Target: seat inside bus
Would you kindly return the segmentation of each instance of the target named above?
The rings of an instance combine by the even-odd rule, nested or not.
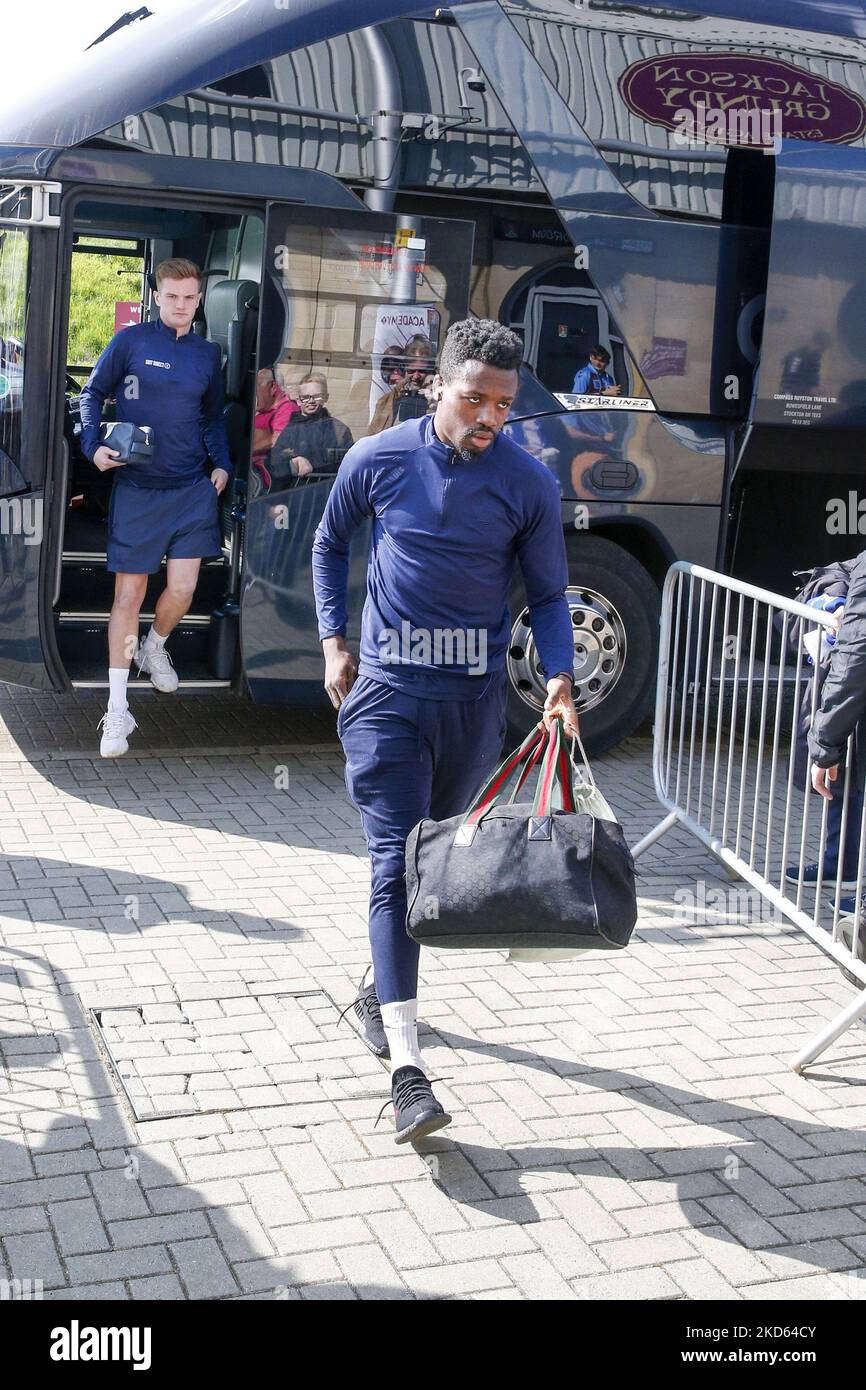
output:
[[[113,577],[105,569],[107,519],[114,473],[102,473],[80,452],[78,394],[97,354],[108,344],[129,303],[140,317],[157,318],[159,310],[152,298],[155,267],[161,260],[179,256],[195,261],[204,271],[203,296],[192,330],[216,343],[220,349],[225,389],[225,414],[230,455],[242,488],[248,472],[252,421],[255,408],[255,356],[260,286],[262,236],[260,218],[99,201],[79,203],[76,213],[63,432],[69,455],[61,579],[55,617],[59,645],[70,679],[86,684],[104,673],[106,628],[113,595]],[[222,509],[224,547],[222,557],[204,562],[192,609],[172,642],[181,675],[201,683],[216,679],[209,654],[208,627],[229,586],[231,549],[236,540],[230,497],[224,494]],[[94,309],[86,292],[93,256],[102,254],[111,255],[133,246],[139,248],[140,276],[118,269],[116,291],[109,270],[101,276],[96,339],[91,331],[85,361],[75,361],[75,344],[84,341],[74,321],[77,313],[90,323]],[[150,617],[164,581],[164,573],[151,577],[142,610],[142,622]],[[113,419],[113,404],[106,401],[102,419]]]

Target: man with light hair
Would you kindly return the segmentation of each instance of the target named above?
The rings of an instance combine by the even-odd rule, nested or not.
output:
[[[201,270],[189,259],[171,258],[157,265],[155,301],[160,311],[156,321],[129,326],[117,333],[99,357],[81,394],[81,449],[100,471],[116,470],[108,520],[107,569],[115,574],[115,595],[109,623],[109,705],[102,722],[101,756],[116,757],[125,754],[136,722],[128,708],[127,687],[132,659],[159,692],[175,692],[179,681],[165,648],[166,640],[190,607],[202,559],[222,554],[218,501],[232,474],[225,423],[220,347],[190,331],[201,297]],[[119,452],[100,442],[100,424],[104,402],[116,398],[116,419],[152,429],[152,457],[124,463]],[[160,570],[163,557],[167,558],[166,585],[156,604],[154,620],[143,643],[139,641],[139,615],[150,575]]]

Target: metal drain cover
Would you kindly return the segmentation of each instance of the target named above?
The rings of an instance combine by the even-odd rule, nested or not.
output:
[[[138,1121],[263,1107],[307,1104],[356,1097],[369,1091],[372,1058],[351,1027],[336,1028],[338,1008],[324,990],[168,1003],[90,1009],[90,1013],[107,1052],[115,1075]]]

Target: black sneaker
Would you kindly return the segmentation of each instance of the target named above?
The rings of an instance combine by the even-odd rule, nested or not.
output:
[[[365,987],[362,980],[357,997],[340,1015],[341,1020],[349,1010],[353,1009],[361,1025],[360,1035],[366,1046],[379,1058],[389,1058],[390,1052],[382,1018],[381,1010],[375,988],[375,982]]]
[[[435,1098],[430,1082],[419,1068],[412,1066],[404,1066],[396,1070],[392,1077],[392,1102],[394,1109],[396,1133],[394,1138],[398,1144],[416,1141],[450,1124],[452,1118]]]

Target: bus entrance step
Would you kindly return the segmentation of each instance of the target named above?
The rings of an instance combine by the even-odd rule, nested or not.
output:
[[[106,570],[104,556],[82,556],[64,557],[62,571],[59,607],[64,614],[89,614],[107,612],[112,605],[114,589],[114,575]],[[227,569],[221,561],[202,565],[191,612],[208,616],[222,600],[227,585]],[[165,584],[165,564],[162,570],[149,578],[143,608],[151,612]]]
[[[59,651],[69,679],[75,682],[105,680],[108,663],[107,640],[107,615],[70,615],[60,615],[55,625]],[[167,647],[180,680],[212,681],[213,674],[208,663],[208,638],[209,624],[205,621],[191,621],[185,619],[171,636]],[[142,636],[152,620],[152,612],[142,614]],[[138,679],[137,668],[133,667],[132,682]],[[141,681],[149,684],[144,676]]]

